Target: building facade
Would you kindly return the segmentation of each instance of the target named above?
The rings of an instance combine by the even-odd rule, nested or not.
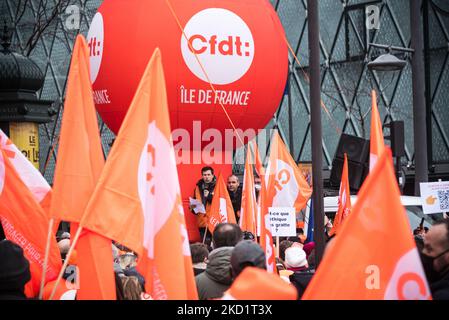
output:
[[[371,89],[377,90],[379,98],[379,109],[384,125],[393,120],[403,120],[405,124],[405,145],[406,155],[402,160],[404,171],[412,177],[414,168],[412,85],[410,54],[402,52],[393,52],[396,56],[408,62],[401,71],[389,72],[373,72],[368,70],[367,63],[386,51],[369,45],[373,43],[406,48],[410,46],[410,19],[409,0],[319,0],[320,30],[323,146],[323,169],[329,173],[341,132],[369,139],[370,125]],[[45,83],[38,95],[41,99],[54,101],[54,106],[58,112],[53,122],[40,126],[40,170],[48,181],[52,183],[68,68],[75,37],[79,33],[86,35],[92,18],[102,0],[56,0],[52,1],[32,0],[0,0],[0,22],[8,25],[13,32],[11,49],[28,56],[36,62],[45,74]],[[449,176],[449,3],[444,0],[423,0],[422,21],[412,21],[423,25],[425,66],[429,175],[430,179]],[[279,17],[294,55],[289,54],[290,68],[289,82],[279,108],[267,127],[272,129],[276,124],[297,162],[311,162],[311,140],[308,71],[307,0],[270,0]],[[99,119],[103,148],[106,155],[115,136]],[[243,157],[243,150],[236,150],[236,157]],[[244,168],[236,165],[234,169],[238,172]],[[389,130],[385,126],[384,135],[389,136]],[[264,156],[267,150],[261,150]]]

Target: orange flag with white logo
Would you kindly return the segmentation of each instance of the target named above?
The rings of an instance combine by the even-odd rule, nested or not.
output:
[[[33,195],[35,199],[41,206],[46,214],[49,215],[49,211],[52,192],[51,187],[42,175],[26,157],[20,151],[0,128],[0,146],[5,152],[22,181],[26,185]]]
[[[345,152],[344,157],[344,163],[341,177],[341,181],[338,200],[338,209],[334,219],[333,226],[329,234],[331,236],[338,233],[337,232],[341,227],[342,223],[347,217],[351,211],[351,206],[350,191],[348,175],[348,167],[347,156]]]
[[[165,83],[160,51],[156,49],[144,72],[135,94],[107,160],[103,171],[80,225],[113,239],[135,251],[139,257],[137,268],[146,279],[145,290],[155,299],[197,299],[197,295],[181,200],[180,189],[170,126]]]
[[[375,165],[377,160],[384,151],[385,147],[381,121],[377,105],[376,91],[372,89],[372,104],[371,117],[370,140],[370,155],[369,166],[371,172]]]
[[[48,217],[41,207],[36,201],[35,197],[16,171],[9,157],[3,149],[0,152],[0,219],[6,238],[22,247],[25,256],[30,263],[31,280],[27,284],[25,290],[28,297],[36,297],[39,291],[42,274],[43,263],[47,238],[48,224]],[[51,249],[46,271],[45,282],[56,279],[61,267],[61,257],[57,246],[56,239],[52,236],[50,244]]]
[[[67,90],[63,113],[53,188],[54,195],[52,199],[50,212],[52,216],[65,221],[72,221],[71,230],[73,236],[77,228],[77,224],[81,219],[104,166],[104,159],[101,144],[89,73],[89,57],[87,44],[83,36],[78,34],[74,47],[68,78]],[[83,230],[76,246],[78,256],[77,260],[78,274],[80,287],[77,294],[78,300],[97,299],[116,300],[116,295],[111,240],[88,230]]]
[[[271,141],[270,156],[265,176],[270,175],[273,179],[272,189],[268,189],[268,196],[272,207],[295,207],[296,212],[302,210],[306,205],[312,193],[312,189],[306,181],[304,176],[291,156],[279,135],[278,131],[275,130]],[[267,177],[265,177],[266,183],[267,181]]]
[[[212,200],[209,218],[208,219],[208,229],[212,234],[217,224],[221,223],[236,223],[235,215],[228,191],[225,183],[221,173],[220,173],[217,180]]]
[[[256,225],[257,221],[256,219],[257,215],[257,202],[255,193],[254,180],[253,167],[251,163],[252,159],[250,148],[248,148],[246,157],[244,174],[243,183],[242,195],[239,224],[242,231],[250,231],[253,235],[257,235]]]
[[[329,248],[304,294],[303,299],[415,299],[432,299],[420,259],[411,231],[406,212],[400,201],[400,193],[396,180],[390,148],[387,148],[378,160],[375,167],[368,176],[358,194],[358,199],[353,208],[352,212],[338,231],[338,235],[330,244]]]

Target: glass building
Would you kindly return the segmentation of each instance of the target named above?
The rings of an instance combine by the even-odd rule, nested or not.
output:
[[[373,43],[406,48],[410,47],[410,17],[409,0],[319,0],[320,24],[321,71],[323,146],[323,162],[324,176],[328,178],[341,132],[369,139],[370,125],[371,89],[376,89],[379,97],[379,110],[384,125],[393,120],[403,120],[405,124],[405,156],[401,162],[409,175],[413,178],[414,160],[411,55],[403,52],[393,52],[398,58],[406,60],[407,64],[401,71],[389,72],[373,72],[368,70],[367,63],[386,51],[369,45]],[[11,49],[30,57],[45,74],[45,83],[38,96],[42,99],[54,101],[54,106],[58,111],[54,121],[40,126],[40,169],[48,181],[52,182],[68,67],[75,37],[79,33],[86,35],[92,18],[102,0],[0,0],[0,22],[9,26],[13,32]],[[447,179],[449,174],[449,2],[445,0],[423,0],[422,21],[412,21],[423,26],[425,57],[425,96],[427,112],[429,177]],[[287,89],[279,107],[268,127],[278,126],[295,159],[299,162],[311,162],[311,140],[308,71],[307,0],[270,0],[283,25],[289,42],[299,62],[290,54],[291,71]],[[104,153],[108,153],[114,135],[99,119]],[[378,12],[379,21],[370,19],[372,12]],[[384,136],[389,135],[389,129],[384,126]],[[243,150],[238,150],[235,156],[243,156]],[[234,166],[237,173],[243,169],[239,166]]]

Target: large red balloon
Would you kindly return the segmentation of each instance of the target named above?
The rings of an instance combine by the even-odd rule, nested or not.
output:
[[[92,22],[87,41],[90,49],[91,73],[97,110],[111,130],[117,133],[127,110],[144,69],[156,47],[161,49],[166,81],[172,129],[183,128],[193,135],[192,121],[201,121],[201,130],[215,128],[221,132],[232,127],[218,103],[220,97],[236,127],[245,130],[249,128],[257,129],[265,127],[278,106],[285,86],[288,67],[288,53],[283,37],[283,29],[275,12],[267,0],[169,0],[191,45],[189,46],[165,0],[104,0]],[[207,77],[203,72],[192,51],[197,54],[204,67]],[[207,78],[213,83],[218,93],[215,97]]]

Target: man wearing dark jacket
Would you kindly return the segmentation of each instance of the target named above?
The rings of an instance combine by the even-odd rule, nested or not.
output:
[[[207,229],[208,220],[210,213],[210,209],[216,182],[216,178],[212,167],[203,167],[201,171],[202,177],[197,183],[194,192],[194,198],[202,202],[205,207],[206,213],[198,213],[197,217],[198,225],[200,232],[202,238]]]
[[[424,248],[421,257],[423,265],[431,291],[432,297],[435,300],[449,300],[449,220],[445,218],[445,220],[435,223],[429,231],[424,236]]]
[[[240,185],[238,177],[236,175],[232,175],[228,177],[227,182],[227,190],[229,194],[231,202],[232,202],[233,209],[237,219],[240,217],[239,210],[240,212],[241,206],[242,192],[242,188]]]
[[[31,279],[31,274],[29,268],[29,262],[24,256],[22,248],[16,244],[8,240],[2,240],[0,243],[0,300],[23,300],[27,299],[24,293],[25,284]]]

